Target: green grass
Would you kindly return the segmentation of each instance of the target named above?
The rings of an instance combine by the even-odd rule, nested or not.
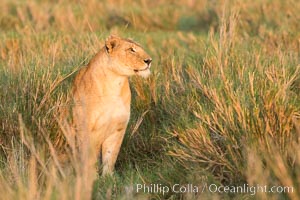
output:
[[[297,0],[251,1],[175,1],[109,1],[82,3],[76,1],[55,3],[50,1],[32,1],[28,3],[16,0],[0,2],[0,192],[3,199],[212,199],[300,199],[300,193],[300,45],[299,41],[300,13],[300,4]],[[85,157],[72,148],[70,136],[72,129],[60,114],[72,107],[68,100],[75,69],[87,63],[102,46],[104,41],[112,33],[131,38],[143,45],[154,60],[150,79],[130,78],[132,95],[131,117],[113,177],[95,177],[93,164],[81,162]],[[293,192],[263,193],[212,193],[207,190],[212,183],[221,186],[261,185],[293,187]],[[200,193],[136,193],[136,184],[161,184],[165,186],[193,184],[200,187]],[[58,154],[66,151],[74,159],[65,167],[57,161]]]

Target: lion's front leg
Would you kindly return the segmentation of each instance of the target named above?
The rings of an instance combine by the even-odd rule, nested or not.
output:
[[[105,139],[102,145],[102,157],[103,171],[102,175],[111,174],[112,174],[117,157],[119,153],[122,142],[125,134],[126,128],[126,126],[123,127],[117,130],[112,134]]]

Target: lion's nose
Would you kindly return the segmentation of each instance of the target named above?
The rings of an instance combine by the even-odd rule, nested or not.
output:
[[[152,60],[150,57],[149,59],[145,59],[144,61],[147,65],[151,65],[149,64],[153,61]]]

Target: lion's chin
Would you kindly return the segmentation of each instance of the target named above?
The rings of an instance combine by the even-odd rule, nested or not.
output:
[[[137,74],[142,77],[145,78],[149,77],[151,73],[150,70],[150,69],[143,71],[139,71]]]

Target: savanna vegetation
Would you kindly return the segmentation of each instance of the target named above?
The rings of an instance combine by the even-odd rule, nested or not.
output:
[[[0,199],[294,199],[300,199],[300,7],[300,0],[234,0],[230,1],[186,0],[137,0],[41,1],[1,0],[0,5],[0,173]],[[88,62],[101,47],[110,33],[133,39],[145,47],[153,59],[151,78],[145,79],[134,77],[130,79],[133,96],[131,118],[118,160],[114,177],[95,176],[95,171],[85,164],[89,162],[88,149],[78,151],[71,136],[72,128],[68,121],[61,113],[73,106],[68,100],[73,78],[79,68]],[[136,192],[136,184],[161,184],[165,186],[192,184],[199,187],[199,193],[152,193]],[[291,187],[292,191],[228,193],[210,192],[207,187],[212,184],[223,186],[268,186]],[[66,152],[72,160],[66,165],[62,165],[57,158],[61,152]]]

